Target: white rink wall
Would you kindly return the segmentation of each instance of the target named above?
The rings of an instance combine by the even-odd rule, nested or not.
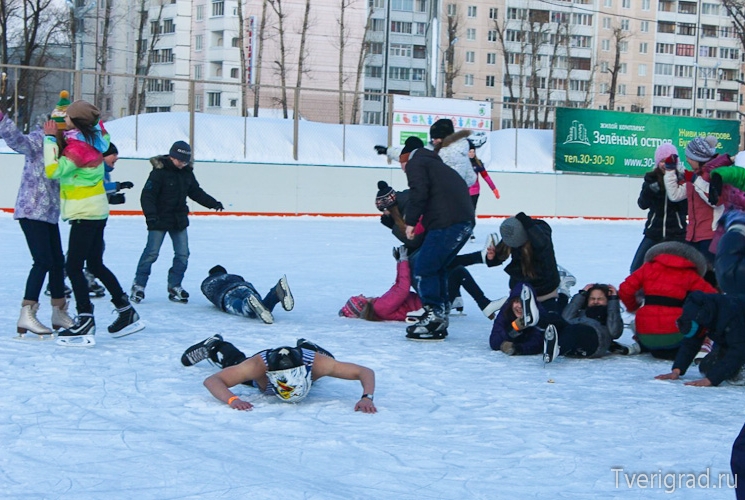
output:
[[[293,165],[196,161],[195,176],[206,191],[224,204],[226,212],[241,214],[275,214],[282,215],[313,214],[335,216],[377,214],[374,204],[378,181],[383,179],[399,191],[407,187],[405,175],[398,167],[376,167]],[[484,181],[477,211],[479,216],[508,216],[523,211],[531,215],[549,217],[640,218],[647,214],[636,206],[642,180],[633,177],[548,173],[489,172],[502,197],[497,201]],[[139,195],[151,168],[148,160],[122,158],[118,162],[111,178],[121,181],[128,180],[135,184],[133,190],[125,191],[127,203],[111,207],[114,213],[140,213]],[[0,210],[12,211],[20,182],[24,157],[13,153],[0,153]],[[200,206],[191,202],[192,211],[206,211]]]

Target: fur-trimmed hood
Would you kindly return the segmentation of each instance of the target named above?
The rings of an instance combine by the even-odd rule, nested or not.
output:
[[[704,276],[707,270],[708,264],[705,257],[697,250],[693,247],[685,243],[674,241],[669,241],[657,244],[650,248],[645,255],[644,262],[647,263],[662,255],[667,254],[683,258],[690,262],[694,265],[699,276]]]
[[[150,158],[150,162],[154,170],[162,169],[175,170],[179,169],[173,164],[168,155],[161,155]],[[183,170],[193,170],[193,165],[190,163],[183,167]]]
[[[467,129],[463,129],[456,132],[444,138],[438,149],[444,148],[462,139],[465,139],[471,135],[472,131]]]

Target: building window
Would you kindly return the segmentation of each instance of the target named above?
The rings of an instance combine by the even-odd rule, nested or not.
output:
[[[422,45],[414,45],[413,48],[413,58],[416,59],[425,59],[426,57],[426,46]]]
[[[673,54],[675,48],[674,44],[662,43],[657,43],[656,46],[656,53],[659,54]]]
[[[375,78],[382,78],[382,67],[380,66],[371,66],[369,65],[365,67],[365,75],[366,77]]]
[[[197,81],[202,79],[202,73],[203,69],[201,64],[196,64],[194,67],[194,77]]]
[[[659,97],[670,97],[671,95],[671,86],[659,85],[655,85],[653,90],[654,92],[654,96]]]
[[[606,39],[603,39],[601,42],[601,50],[604,51],[610,51],[610,40]]]
[[[414,4],[413,0],[391,0],[391,9],[399,11],[406,11],[410,12],[414,10]]]
[[[651,1],[649,0],[642,0],[642,10],[645,11],[649,11],[651,7]]]
[[[474,75],[472,74],[468,74],[464,75],[464,85],[467,86],[473,86],[474,84]]]
[[[389,67],[389,78],[393,80],[410,80],[410,68],[404,67]]]
[[[649,21],[640,21],[640,31],[646,33],[650,32],[649,31]]]
[[[201,95],[196,95],[195,98],[195,111],[201,112],[202,110],[202,104],[203,100]]]
[[[174,33],[175,31],[175,25],[173,21],[173,19],[165,19],[163,25],[163,33]]]
[[[239,46],[239,39],[238,37],[234,37],[231,41],[231,46],[235,48],[238,48]]]
[[[220,16],[224,16],[224,9],[225,5],[224,0],[218,0],[212,2],[212,16],[215,17]]]
[[[477,16],[477,7],[475,6],[469,5],[467,8],[467,17],[472,18],[478,17]]]
[[[237,68],[231,68],[230,75],[230,77],[235,79],[239,78],[239,69]]]
[[[695,45],[691,44],[676,44],[676,55],[679,56],[693,57],[695,54]]]
[[[466,32],[467,37],[466,37],[468,41],[475,41],[476,39],[476,29],[474,28],[468,28]]]
[[[497,30],[489,30],[488,33],[488,42],[497,42],[498,40],[498,35]]]
[[[697,3],[680,1],[678,4],[678,13],[683,14],[690,14],[695,15],[697,12]]]
[[[604,0],[604,7],[608,7],[608,8],[612,7],[612,0]]]
[[[639,64],[638,67],[638,76],[646,76],[647,74],[647,65],[645,64]]]
[[[603,17],[603,20],[602,25],[603,29],[611,29],[612,27],[612,22],[610,17]]]
[[[707,3],[703,3],[701,12],[705,15],[709,15],[718,16],[719,14],[719,5],[717,4]]]
[[[639,53],[642,54],[647,54],[648,52],[648,43],[646,42],[641,42],[639,46]]]
[[[496,53],[487,53],[486,56],[486,64],[491,65],[497,64],[496,63]]]
[[[609,84],[607,83],[601,83],[599,89],[600,94],[608,94],[609,92]]]
[[[151,21],[150,26],[150,33],[153,35],[157,35],[161,33],[161,28],[158,22],[156,21]]]
[[[638,86],[637,89],[637,96],[640,97],[645,97],[646,95],[646,87],[644,86]]]
[[[677,34],[682,35],[695,36],[696,32],[696,25],[691,23],[678,23],[677,25],[678,31],[677,29]],[[703,36],[707,36],[706,35],[702,33]]]
[[[452,17],[456,15],[456,5],[453,3],[451,3],[447,5],[447,15],[448,17]]]
[[[411,57],[412,55],[412,46],[407,44],[394,44],[396,43],[390,45],[390,56]]]
[[[631,7],[631,0],[622,0],[622,8],[625,9],[630,9]]]
[[[195,36],[195,51],[201,51],[203,48],[203,35],[200,34]]]
[[[627,19],[622,19],[620,23],[621,30],[625,31],[629,31],[629,29],[630,21]]]
[[[374,55],[378,55],[383,54],[383,48],[384,44],[381,42],[372,42],[369,46],[369,54]]]
[[[673,97],[679,99],[692,99],[692,89],[689,87],[674,87]]]
[[[207,106],[210,107],[220,107],[221,105],[221,92],[207,92]]]
[[[368,3],[368,7],[371,8],[384,8],[385,6],[385,0],[369,0]]]
[[[675,65],[675,77],[692,78],[693,76],[693,66],[681,65]]]
[[[197,21],[202,21],[204,17],[204,6],[202,5],[197,5],[196,8],[196,12],[195,16]]]
[[[620,95],[626,95],[626,85],[624,84],[619,84],[617,87],[617,93]]]
[[[413,68],[411,73],[412,75],[412,81],[424,81],[425,75],[425,69],[423,68]]]
[[[493,20],[497,20],[498,18],[498,9],[496,8],[489,8],[489,19]]]
[[[412,23],[410,22],[395,21],[391,21],[391,32],[398,33],[412,34]]]
[[[618,68],[619,74],[626,74],[627,72],[627,63],[621,63]]]
[[[372,22],[371,31],[385,31],[385,20],[383,19],[373,19]]]
[[[495,87],[495,76],[493,75],[488,75],[487,74],[485,83],[486,87]]]
[[[673,64],[655,63],[655,75],[672,76],[673,72]]]
[[[475,52],[473,51],[466,51],[465,56],[465,62],[470,64],[475,62]]]

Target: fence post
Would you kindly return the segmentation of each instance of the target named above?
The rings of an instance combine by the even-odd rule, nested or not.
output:
[[[195,142],[195,107],[194,103],[195,97],[195,81],[190,79],[189,84],[189,95],[188,99],[189,115],[189,143],[192,149],[192,158],[194,158]]]
[[[82,98],[82,71],[75,71],[74,76],[74,86],[73,84],[74,92],[73,97],[74,97],[73,101],[78,100]]]
[[[299,104],[300,90],[297,86],[295,89],[294,96],[293,117],[294,121],[293,128],[293,157],[296,162],[298,159],[298,153],[299,131]]]
[[[393,138],[393,104],[394,98],[393,94],[389,94],[385,97],[388,101],[387,118],[387,123],[388,125],[387,130],[387,142],[386,146],[392,146]],[[391,161],[390,157],[386,156],[387,162],[390,166]]]

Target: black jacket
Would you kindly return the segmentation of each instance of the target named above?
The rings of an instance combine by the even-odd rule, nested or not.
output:
[[[643,210],[649,210],[644,232],[645,236],[658,242],[674,240],[683,241],[686,235],[687,199],[676,202],[670,201],[665,190],[662,171],[656,169],[645,174],[637,205]]]
[[[415,226],[421,215],[423,225],[427,231],[435,229],[442,229],[458,223],[473,222],[475,218],[474,208],[469,193],[469,188],[459,174],[454,170],[446,165],[435,152],[425,148],[419,148],[413,152],[406,166],[406,173],[410,190],[408,206],[404,215],[406,224],[410,226]]]
[[[718,286],[725,294],[745,294],[745,235],[737,230],[730,229],[721,238],[718,245],[715,263],[715,270]]]
[[[208,277],[204,279],[201,285],[201,290],[205,297],[217,307],[221,310],[225,311],[223,299],[228,292],[240,286],[252,286],[249,282],[245,281],[243,277],[241,276],[221,271],[215,271],[210,273]]]
[[[204,207],[213,209],[217,207],[217,201],[201,189],[194,175],[192,166],[188,165],[180,169],[173,164],[168,156],[158,156],[150,159],[153,168],[141,194],[141,206],[146,219],[148,230],[159,230],[164,231],[185,229],[189,224],[188,215],[189,211],[186,201],[187,196]]]
[[[707,294],[699,291],[689,293],[683,307],[683,313],[678,321],[679,325],[685,325],[682,330],[694,320],[700,327],[708,328],[708,332],[700,332],[692,338],[683,338],[672,369],[678,368],[683,376],[700,349],[706,334],[719,349],[723,349],[725,353],[707,372],[706,376],[715,387],[723,381],[736,375],[738,371],[745,363],[745,295],[735,295]]]

